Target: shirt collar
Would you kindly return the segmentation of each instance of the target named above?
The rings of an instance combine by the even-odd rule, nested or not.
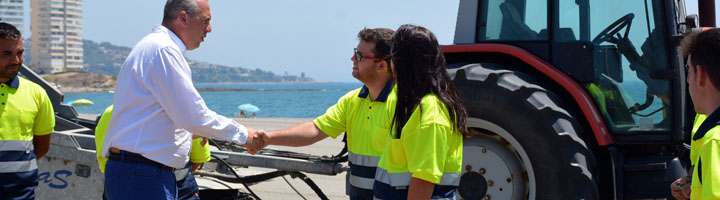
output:
[[[5,84],[9,86],[9,87],[18,88],[19,86],[19,79],[17,76],[15,77],[14,78],[9,80],[10,81],[3,83]]]
[[[698,129],[695,133],[692,139],[694,141],[704,137],[705,134],[711,129],[720,124],[720,107],[714,111],[710,114],[708,116],[701,124]]]
[[[381,92],[375,100],[376,101],[380,102],[384,102],[386,101],[394,86],[394,81],[395,80],[391,79],[390,80],[389,79]],[[369,89],[367,86],[363,85],[362,89],[358,95],[358,97],[363,98],[367,98],[369,94]]]
[[[181,51],[184,56],[187,50],[185,45],[183,42],[173,31],[162,25],[157,25],[153,30],[153,32],[167,33],[173,41],[178,47]]]

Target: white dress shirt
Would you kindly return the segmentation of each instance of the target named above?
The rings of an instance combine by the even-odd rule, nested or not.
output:
[[[111,147],[140,154],[147,158],[174,168],[183,168],[189,159],[189,152],[191,148],[191,133],[212,138],[233,141],[243,145],[247,139],[247,128],[235,121],[220,115],[208,109],[204,101],[195,88],[191,79],[192,73],[184,57],[186,47],[179,37],[166,27],[162,26],[156,26],[151,33],[138,42],[125,61],[118,75],[114,99],[114,112],[108,127],[104,143],[103,156],[107,158]]]

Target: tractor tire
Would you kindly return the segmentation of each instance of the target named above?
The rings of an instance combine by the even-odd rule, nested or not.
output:
[[[473,135],[464,141],[463,168],[458,194],[465,199],[538,199],[542,200],[571,199],[599,199],[598,194],[596,161],[592,152],[582,138],[580,124],[563,106],[559,97],[539,84],[531,77],[523,73],[510,70],[498,64],[484,63],[466,65],[449,71],[454,80],[458,92],[462,98],[469,114],[467,123]]]

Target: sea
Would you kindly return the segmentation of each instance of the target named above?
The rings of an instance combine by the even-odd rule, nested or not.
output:
[[[256,106],[261,110],[256,113],[258,118],[314,118],[323,114],[328,108],[336,103],[338,99],[350,91],[362,87],[362,83],[358,82],[339,83],[335,82],[328,83],[274,83],[252,84],[219,84],[199,83],[194,86],[199,89],[208,88],[245,89],[254,91],[223,91],[199,92],[209,109],[214,111],[221,115],[228,117],[234,117],[236,113],[240,113],[239,105],[250,103]],[[113,103],[114,93],[106,92],[89,92],[85,93],[66,93],[64,99],[67,102],[79,99],[87,99],[95,103],[90,106],[73,106],[78,113],[91,114],[102,114],[106,107]],[[252,113],[246,113],[247,116],[252,117]]]
[[[256,114],[258,118],[314,118],[321,115],[341,97],[351,90],[361,87],[363,83],[357,82],[349,82],[343,83],[331,82],[329,83],[275,83],[253,84],[220,84],[200,83],[195,85],[197,89],[210,88],[224,88],[236,90],[253,90],[251,91],[225,91],[199,92],[208,107],[219,114],[228,117],[234,117],[240,113],[239,105],[250,103],[261,109]],[[64,100],[67,102],[79,99],[87,99],[95,103],[90,106],[74,106],[78,113],[101,115],[104,109],[113,103],[114,93],[106,92],[88,92],[86,93],[66,93]],[[646,85],[639,81],[630,81],[623,84],[624,91],[628,93],[624,97],[628,106],[644,102]],[[641,113],[646,114],[663,107],[661,101],[656,97],[650,107]],[[664,116],[661,111],[650,116],[654,122],[662,121]],[[252,113],[246,113],[247,116],[252,117]]]

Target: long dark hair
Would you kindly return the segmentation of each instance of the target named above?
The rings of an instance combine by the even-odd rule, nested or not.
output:
[[[443,102],[448,109],[451,121],[454,123],[454,130],[459,130],[464,137],[468,135],[466,124],[467,112],[464,107],[461,99],[457,93],[453,82],[447,72],[445,58],[436,38],[432,32],[422,26],[410,25],[401,25],[393,36],[391,47],[392,62],[397,83],[397,103],[392,125],[390,126],[395,128],[397,133],[394,138],[400,138],[402,129],[409,119],[414,109],[419,106],[420,111],[422,111],[421,101],[424,96],[430,93],[436,94],[439,99]]]

